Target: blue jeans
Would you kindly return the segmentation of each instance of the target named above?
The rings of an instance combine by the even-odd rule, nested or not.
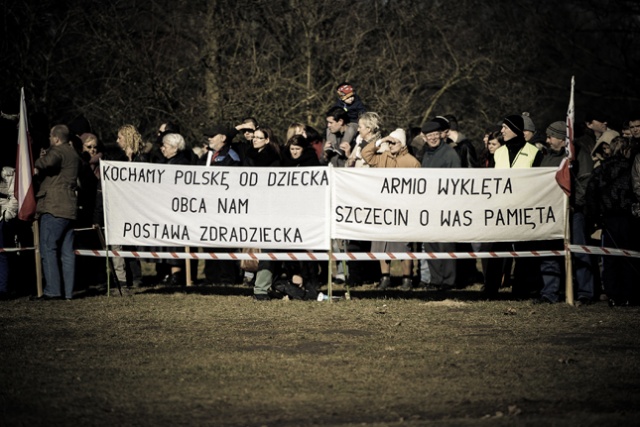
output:
[[[573,253],[573,265],[575,272],[575,276],[577,288],[577,294],[578,298],[582,297],[592,299],[595,294],[595,285],[592,260],[590,254],[585,254]],[[588,245],[585,218],[583,212],[575,212],[572,216],[572,229],[571,240],[574,245]]]
[[[44,295],[51,297],[63,297],[71,300],[75,282],[75,257],[73,245],[74,231],[72,226],[73,221],[69,219],[56,217],[50,214],[45,214],[40,217],[40,248],[42,259],[43,271],[45,280]],[[62,268],[62,276],[60,269],[60,265]]]
[[[560,257],[543,257],[540,262],[540,270],[542,274],[543,284],[542,290],[540,292],[541,297],[543,297],[554,303],[559,301],[559,296],[564,274],[564,267],[563,265],[564,259]]]

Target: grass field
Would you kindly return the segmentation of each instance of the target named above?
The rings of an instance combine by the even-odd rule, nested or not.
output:
[[[374,291],[371,285],[355,288],[351,301],[325,302],[278,301],[258,302],[250,299],[251,288],[238,286],[177,289],[149,287],[120,298],[84,292],[72,301],[32,302],[26,297],[0,303],[0,426],[192,426],[443,426],[548,425],[569,426],[638,425],[640,421],[640,309],[633,307],[610,309],[604,302],[577,308],[565,304],[533,305],[526,301],[480,301],[478,287],[446,292],[420,290],[409,293]],[[345,293],[337,287],[336,296]]]

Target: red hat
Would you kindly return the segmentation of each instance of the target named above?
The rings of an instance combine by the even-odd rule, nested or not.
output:
[[[344,101],[349,98],[355,95],[355,91],[353,87],[349,84],[345,84],[338,87],[337,92],[341,99]]]

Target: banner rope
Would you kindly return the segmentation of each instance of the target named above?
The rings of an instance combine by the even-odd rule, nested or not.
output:
[[[535,251],[466,252],[387,252],[383,253],[355,252],[334,253],[330,256],[324,252],[284,252],[272,253],[268,252],[254,253],[238,253],[234,252],[224,253],[194,252],[190,253],[182,252],[154,252],[132,251],[110,251],[111,256],[130,258],[165,259],[208,259],[231,260],[271,260],[294,261],[321,261],[334,260],[339,261],[376,260],[438,259],[462,259],[495,258],[541,257],[558,256],[563,256],[563,250],[539,250]],[[640,258],[640,251],[579,245],[569,245],[569,250],[574,253],[609,256],[623,256],[633,258]],[[106,250],[76,249],[74,254],[82,256],[106,257]],[[16,252],[34,250],[34,246],[20,248],[0,248],[0,253]]]
[[[109,251],[110,256],[155,259],[200,259],[235,260],[322,261],[332,260],[339,261],[403,260],[424,259],[470,259],[493,258],[514,258],[564,256],[564,250],[513,251],[485,252],[384,252],[380,253],[362,252],[327,253],[323,252],[282,252],[238,253],[234,252],[224,253],[194,252],[196,253],[176,252],[113,251]],[[623,256],[640,258],[640,252],[627,250],[571,245],[569,247],[572,252],[605,255]],[[106,250],[76,250],[76,255],[102,257],[106,255]]]

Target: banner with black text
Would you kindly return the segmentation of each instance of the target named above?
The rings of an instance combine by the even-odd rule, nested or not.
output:
[[[556,168],[508,169],[452,169],[390,168],[386,169],[345,168],[332,170],[332,238],[363,240],[414,242],[481,242],[562,239],[565,219],[564,194],[555,181]]]
[[[278,249],[309,249],[328,250],[330,246],[328,213],[329,209],[329,169],[325,167],[289,168],[211,167],[101,161],[101,173],[107,243],[114,245],[226,247],[231,248],[248,247]]]

